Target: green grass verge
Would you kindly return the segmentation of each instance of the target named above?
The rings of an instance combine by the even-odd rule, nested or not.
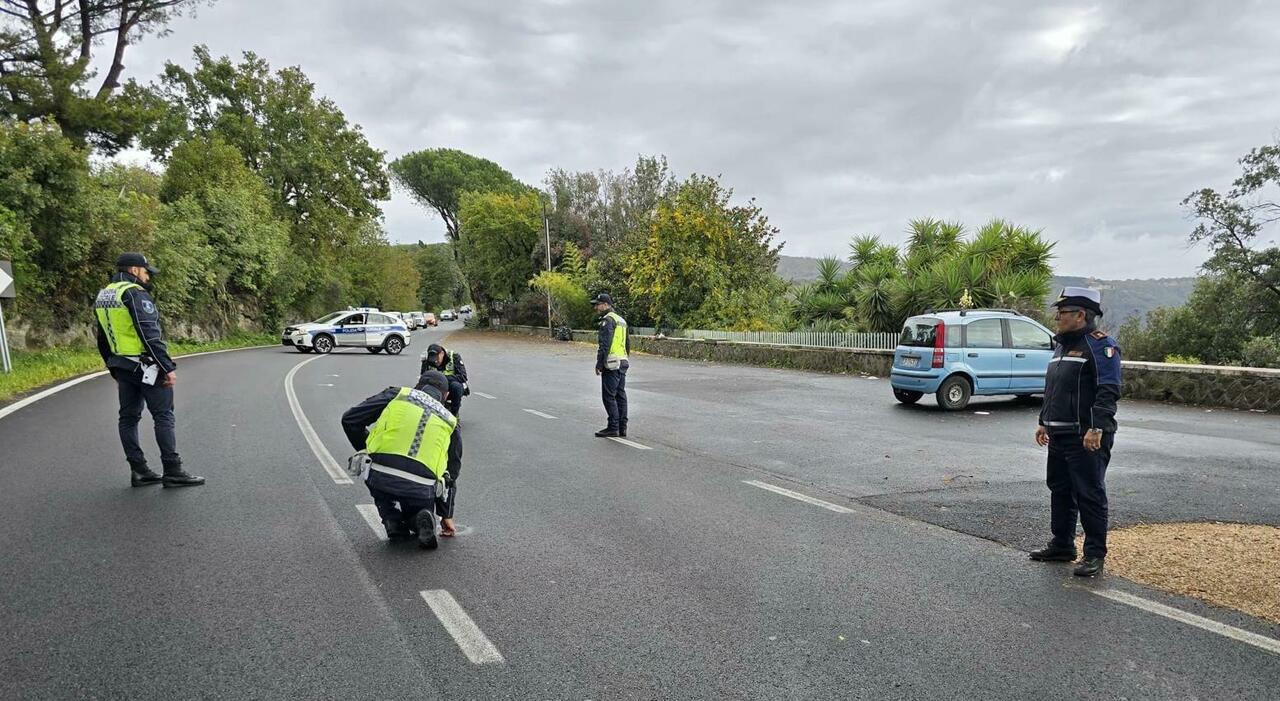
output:
[[[25,392],[86,373],[103,369],[103,363],[95,347],[69,347],[29,351],[16,351],[12,352],[13,372],[7,374],[0,371],[0,403],[6,402]],[[176,341],[169,344],[171,355],[177,356],[199,352],[275,344],[280,340],[275,334],[243,334],[208,343]]]

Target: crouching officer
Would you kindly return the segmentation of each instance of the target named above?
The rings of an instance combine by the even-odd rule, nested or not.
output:
[[[176,382],[176,364],[170,356],[163,338],[158,309],[150,293],[152,275],[159,272],[141,253],[128,252],[118,256],[116,273],[110,278],[110,283],[98,293],[93,306],[97,322],[97,344],[101,356],[118,389],[118,430],[124,452],[131,469],[131,484],[136,487],[162,483],[166,487],[196,486],[205,483],[204,478],[185,473],[176,445],[174,406],[174,386]],[[156,440],[161,452],[163,475],[157,475],[149,466],[139,442],[138,426],[144,403],[152,417]]]
[[[1051,531],[1053,537],[1047,547],[1030,553],[1031,559],[1039,561],[1074,561],[1076,556],[1075,539],[1077,516],[1085,532],[1084,557],[1073,573],[1078,576],[1096,576],[1102,572],[1107,551],[1108,506],[1105,478],[1117,425],[1115,417],[1121,392],[1121,352],[1114,340],[1096,328],[1096,319],[1102,315],[1099,291],[1090,288],[1066,287],[1057,300],[1055,350],[1048,367],[1043,405],[1036,433],[1037,444],[1048,447],[1047,483],[1051,493]]]
[[[595,373],[601,377],[603,402],[608,418],[607,427],[595,433],[595,437],[626,437],[628,424],[628,406],[625,388],[626,375],[629,368],[629,340],[626,320],[614,311],[610,295],[601,293],[591,300],[597,313],[601,315]]]
[[[421,357],[421,364],[420,373],[425,373],[432,369],[442,373],[447,379],[449,383],[449,399],[446,405],[455,417],[460,417],[460,408],[463,397],[470,394],[467,371],[459,353],[447,351],[444,347],[438,344],[431,344]]]
[[[408,540],[415,532],[422,548],[431,549],[438,547],[433,508],[440,513],[443,536],[455,535],[452,515],[462,448],[455,417],[441,403],[448,399],[449,384],[444,375],[430,370],[420,377],[415,387],[390,387],[346,411],[342,418],[343,429],[354,449],[368,452],[369,463],[364,477],[390,541]]]

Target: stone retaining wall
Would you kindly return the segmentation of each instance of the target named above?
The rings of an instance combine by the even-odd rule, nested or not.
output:
[[[1198,365],[1181,365],[1123,360],[1124,398],[1253,410],[1280,411],[1280,370]],[[835,373],[860,373],[887,378],[892,364],[893,351],[866,349],[831,349],[719,341],[631,336],[632,350],[691,360],[734,363]],[[550,335],[546,327],[501,326],[498,330],[529,335]],[[595,331],[574,331],[574,341],[595,343]]]

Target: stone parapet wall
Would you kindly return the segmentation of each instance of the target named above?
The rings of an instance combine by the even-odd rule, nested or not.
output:
[[[1200,406],[1210,406],[1252,410],[1280,411],[1280,370],[1198,365],[1182,365],[1134,361],[1123,361],[1124,398]],[[888,378],[892,365],[893,351],[872,349],[840,349],[639,336],[631,336],[631,348],[636,351],[691,360],[733,363],[834,373],[855,373]],[[547,327],[501,326],[499,330],[514,333],[549,336]],[[595,343],[596,331],[574,331],[574,341]]]

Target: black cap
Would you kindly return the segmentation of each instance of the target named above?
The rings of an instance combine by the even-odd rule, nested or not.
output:
[[[440,399],[449,390],[449,382],[446,376],[440,372],[435,370],[428,370],[420,375],[417,382],[416,387],[421,390],[425,391],[430,388],[435,390],[435,399]]]
[[[156,274],[160,272],[158,268],[150,264],[143,253],[137,252],[124,252],[118,258],[116,264],[118,269],[122,269],[132,267],[140,267],[145,268],[150,274]]]
[[[606,293],[599,293],[589,302],[592,304],[600,304],[602,303],[612,305],[613,301],[610,295]]]
[[[432,344],[428,346],[427,351],[428,356],[445,350],[444,347],[438,344]]]

